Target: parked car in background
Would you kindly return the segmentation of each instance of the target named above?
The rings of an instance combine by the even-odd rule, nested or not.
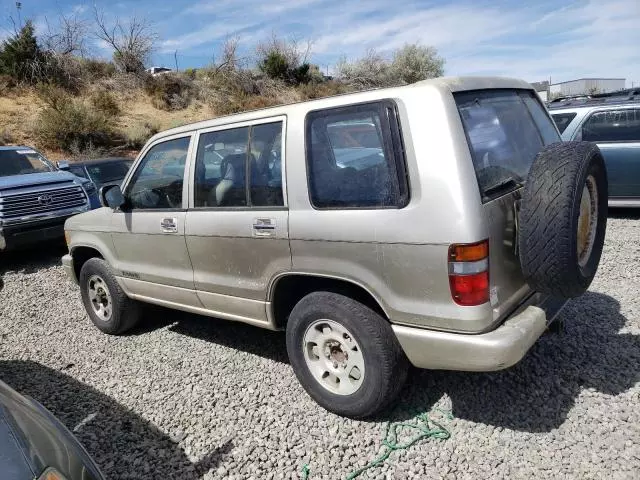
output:
[[[603,159],[596,145],[586,142],[564,143],[546,109],[528,83],[508,78],[436,78],[407,86],[349,94],[229,116],[178,127],[151,137],[122,184],[101,189],[103,208],[67,220],[65,227],[69,252],[61,261],[69,277],[78,283],[87,314],[96,327],[107,334],[122,334],[140,321],[140,301],[249,324],[272,330],[286,330],[286,348],[294,372],[309,395],[325,408],[342,415],[359,418],[373,415],[391,403],[401,390],[409,365],[429,369],[488,371],[504,369],[520,361],[554,319],[567,300],[585,293],[595,275],[603,246],[607,217],[607,185]]]
[[[69,163],[68,170],[75,175],[90,180],[98,190],[105,185],[113,185],[120,184],[128,172],[133,162],[131,158],[117,158],[116,157],[99,159]]]
[[[58,168],[35,149],[25,146],[0,146],[0,252],[18,247],[26,246],[51,239],[62,239],[64,234],[63,226],[66,219],[74,215],[100,206],[95,186],[90,182]]]
[[[615,95],[603,95],[573,102],[569,101],[548,105],[549,110],[559,130],[564,141],[578,140],[595,142],[600,148],[606,163],[609,187],[609,205],[619,207],[640,207],[640,99],[631,94],[630,99],[617,94]]]
[[[146,72],[152,75],[153,76],[157,76],[163,74],[169,73],[173,71],[171,68],[164,67],[160,67],[154,66],[156,67],[151,67],[146,69]]]
[[[35,399],[21,395],[0,380],[0,479],[9,480],[103,480],[103,476],[93,460],[73,434],[51,413]]]

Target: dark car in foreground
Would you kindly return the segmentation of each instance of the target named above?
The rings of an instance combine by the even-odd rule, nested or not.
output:
[[[0,479],[9,480],[103,480],[104,478],[96,464],[72,433],[53,415],[34,399],[20,394],[0,380]]]
[[[28,246],[43,241],[63,238],[64,232],[63,226],[66,219],[76,214],[84,212],[100,206],[96,189],[92,183],[56,167],[39,152],[28,146],[2,146],[0,150],[0,252],[18,247]]]
[[[75,175],[87,179],[93,183],[98,191],[103,186],[120,184],[128,172],[133,162],[131,158],[117,158],[107,158],[77,162],[68,165],[68,170]]]

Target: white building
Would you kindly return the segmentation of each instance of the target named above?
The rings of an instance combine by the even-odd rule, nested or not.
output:
[[[578,95],[592,93],[603,93],[614,92],[625,88],[626,79],[622,78],[583,78],[549,85],[549,91],[551,96],[559,96]]]

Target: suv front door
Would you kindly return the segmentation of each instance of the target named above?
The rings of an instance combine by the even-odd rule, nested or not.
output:
[[[141,299],[147,299],[166,304],[180,304],[194,306],[200,305],[194,290],[192,265],[187,251],[184,235],[186,210],[185,208],[188,190],[184,181],[187,161],[190,151],[192,135],[183,135],[158,141],[150,146],[123,188],[126,203],[122,210],[117,210],[112,214],[111,229],[117,260],[117,275],[121,276],[129,292]]]
[[[277,274],[291,269],[291,256],[289,244],[288,217],[283,185],[284,117],[278,117],[247,125],[219,127],[215,130],[200,132],[196,158],[192,168],[193,188],[192,203],[186,217],[186,239],[189,253],[194,266],[194,284],[201,302],[209,310],[224,318],[267,326],[271,325],[267,317],[267,292],[270,282]]]

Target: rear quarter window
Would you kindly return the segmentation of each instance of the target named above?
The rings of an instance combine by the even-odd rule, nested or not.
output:
[[[583,125],[581,131],[581,139],[585,141],[602,142],[635,142],[640,141],[640,109],[621,109],[617,110],[611,110],[593,113],[586,121]]]
[[[551,115],[560,133],[562,134],[573,120],[578,113],[572,112],[570,113],[560,113]]]
[[[315,208],[401,208],[408,203],[408,184],[406,176],[404,152],[394,105],[391,100],[309,112],[306,119],[306,152],[310,201]]]

